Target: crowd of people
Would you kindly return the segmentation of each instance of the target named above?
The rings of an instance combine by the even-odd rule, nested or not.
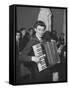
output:
[[[52,76],[50,74],[49,70],[42,72],[41,74],[37,73],[37,71],[32,72],[34,71],[31,70],[35,70],[31,68],[33,68],[33,65],[35,68],[35,65],[32,64],[33,62],[31,64],[30,57],[28,57],[34,55],[32,54],[32,55],[29,53],[30,55],[28,55],[28,51],[29,52],[33,53],[32,52],[30,46],[31,48],[34,42],[35,44],[36,39],[35,41],[36,37],[35,39],[33,39],[35,36],[35,34],[37,38],[39,36],[40,37],[39,40],[39,42],[41,38],[47,40],[45,41],[49,41],[51,39],[55,40],[57,45],[57,51],[60,57],[61,63],[63,63],[58,66],[55,67],[59,69],[57,70],[56,68],[57,71],[55,72],[60,72],[59,75],[60,73],[59,77],[60,76],[58,81],[61,81],[66,80],[66,72],[65,74],[66,70],[66,44],[64,40],[64,33],[61,33],[60,37],[58,37],[57,32],[54,30],[50,31],[52,32],[48,31],[39,31],[41,30],[45,30],[46,28],[45,24],[43,24],[45,23],[41,21],[37,21],[34,25],[34,26],[28,29],[28,30],[25,28],[24,27],[17,31],[16,34],[16,60],[17,58],[16,64],[17,62],[16,67],[17,65],[16,70],[17,68],[16,72],[18,81],[26,83],[26,82],[29,83],[27,82],[34,80],[31,78],[34,78],[35,82],[41,82],[45,80],[45,82],[47,78],[48,79],[47,81],[52,81]],[[35,60],[33,59],[31,60],[35,62]],[[37,74],[33,73],[36,72]],[[55,69],[51,69],[54,70],[55,70]],[[48,72],[48,77],[47,75]],[[45,78],[42,78],[43,77]],[[41,78],[43,79],[40,79]]]

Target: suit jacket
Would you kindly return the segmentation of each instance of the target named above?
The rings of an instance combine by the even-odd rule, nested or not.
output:
[[[23,38],[20,39],[19,45],[20,51],[22,51],[28,42],[29,40],[29,35],[26,34]]]
[[[25,67],[24,63],[19,61],[19,57],[18,59],[19,55],[19,53],[22,48],[19,47],[19,44],[21,43],[16,42],[16,79],[17,81],[21,81],[20,78],[23,80],[25,79],[22,79],[23,77],[28,75],[29,77],[31,72],[27,69],[29,68]],[[25,43],[25,42],[24,41],[24,43]]]

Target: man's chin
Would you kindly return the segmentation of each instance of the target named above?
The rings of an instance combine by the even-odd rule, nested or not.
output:
[[[43,37],[44,34],[43,34],[41,35],[39,36],[42,37]]]

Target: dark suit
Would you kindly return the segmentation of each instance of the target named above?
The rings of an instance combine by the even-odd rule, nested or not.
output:
[[[44,82],[48,81],[46,82],[50,81],[50,71],[47,69],[44,70],[40,72],[38,70],[37,65],[34,61],[33,63],[31,59],[32,57],[33,55],[34,57],[34,53],[32,47],[34,45],[40,43],[40,42],[35,35],[31,40],[30,38],[30,40],[26,46],[23,50],[21,56],[19,56],[20,61],[21,61],[25,62],[25,66],[27,66],[27,67],[31,73],[31,78],[32,76],[31,81],[34,82],[43,82],[46,81]],[[42,45],[44,43],[43,41]],[[47,63],[47,58],[46,61]]]
[[[16,81],[20,83],[22,83],[31,78],[30,75],[30,73],[27,67],[25,67],[24,62],[20,62],[19,58],[18,58],[20,54],[20,50],[21,52],[23,48],[20,48],[20,43],[21,45],[20,41],[18,42],[16,42]],[[24,46],[26,44],[24,41]],[[27,42],[28,42],[28,41],[27,40]]]

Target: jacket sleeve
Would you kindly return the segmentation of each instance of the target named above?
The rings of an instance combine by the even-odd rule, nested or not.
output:
[[[32,42],[34,41],[30,40],[26,46],[21,53],[21,55],[19,55],[19,60],[21,61],[28,62],[32,61],[31,58],[32,57],[27,54],[29,53],[31,48],[33,44]]]

